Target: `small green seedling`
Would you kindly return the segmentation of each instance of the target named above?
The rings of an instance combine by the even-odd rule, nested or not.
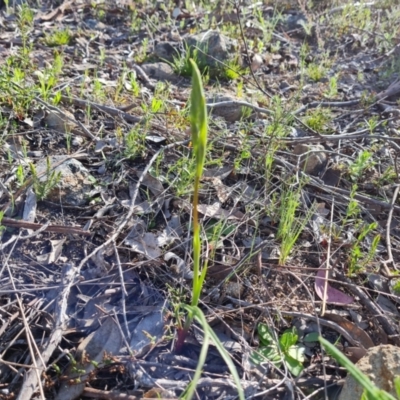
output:
[[[61,29],[50,34],[46,34],[44,40],[47,46],[54,47],[59,46],[68,45],[72,39],[70,31],[67,29]]]
[[[372,153],[366,150],[362,150],[364,151],[360,152],[355,161],[350,165],[349,170],[350,175],[352,180],[356,182],[357,181],[361,178],[363,174],[368,168],[372,167],[375,163],[372,159]]]
[[[298,335],[295,327],[286,330],[277,340],[268,326],[264,324],[260,323],[257,328],[260,341],[260,348],[252,353],[251,358],[252,362],[258,365],[269,360],[279,369],[284,363],[287,368],[294,376],[298,376],[304,369],[303,364],[305,360],[305,346],[298,343]]]
[[[45,175],[45,179],[39,177],[36,168],[34,164],[30,164],[30,170],[32,175],[34,192],[39,200],[42,200],[48,196],[51,191],[59,182],[61,178],[61,172],[57,172],[54,170],[52,170],[50,160],[48,157],[47,159]]]

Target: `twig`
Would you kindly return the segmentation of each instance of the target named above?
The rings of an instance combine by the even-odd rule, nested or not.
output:
[[[329,275],[330,263],[332,235],[333,218],[334,210],[334,199],[333,199],[331,207],[331,215],[329,231],[328,242],[328,246],[326,260],[325,280],[324,285],[324,289],[322,303],[322,307],[321,316],[324,316],[326,309],[326,302],[328,286],[328,279]]]
[[[119,256],[117,247],[115,241],[112,242],[117,264],[120,277],[121,290],[122,296],[121,302],[122,306],[122,312],[124,320],[125,327],[126,333],[130,342],[131,338],[131,333],[128,326],[126,307],[126,298],[128,295],[125,285],[124,276]]]
[[[47,109],[58,112],[60,114],[66,119],[76,125],[82,129],[85,136],[95,141],[99,141],[100,139],[93,135],[80,121],[70,117],[60,109],[59,108],[49,104],[44,101],[38,97],[34,97],[34,99],[46,107]]]
[[[396,265],[394,261],[392,250],[391,241],[390,230],[391,232],[391,224],[393,216],[394,206],[399,193],[400,188],[400,184],[398,184],[395,190],[392,198],[390,212],[389,210],[386,226],[386,246],[388,255],[388,259],[387,260],[382,262],[383,265],[388,276],[392,276],[391,272],[388,267],[388,264],[392,264],[393,268],[397,270]]]
[[[11,218],[4,217],[0,220],[0,224],[9,227],[21,228],[33,230],[37,230],[42,229],[43,231],[50,232],[65,234],[77,234],[81,235],[90,236],[92,233],[88,231],[84,231],[83,229],[76,227],[71,227],[60,225],[47,225],[20,220],[11,219]]]
[[[242,106],[250,108],[258,112],[269,115],[273,115],[274,113],[273,111],[263,108],[257,106],[247,102],[243,101],[238,101],[232,100],[234,101],[225,101],[214,103],[207,103],[206,105],[209,110],[213,108],[223,107],[238,106]]]
[[[129,395],[129,394],[117,392],[98,390],[99,389],[90,388],[86,387],[82,393],[83,396],[91,398],[103,399],[116,400],[141,400],[144,398],[141,396]],[[163,400],[167,400],[167,399],[159,397],[157,397],[158,399]],[[168,397],[168,399],[177,400],[179,400],[176,398],[172,398]]]
[[[301,107],[295,111],[294,110],[293,115],[297,115],[305,111],[310,108],[321,107],[348,107],[352,106],[357,105],[360,103],[361,99],[355,99],[355,100],[336,102],[317,102],[319,101],[309,103]]]

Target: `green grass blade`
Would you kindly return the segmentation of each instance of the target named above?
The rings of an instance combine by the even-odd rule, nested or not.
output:
[[[244,393],[237,370],[227,350],[223,346],[218,337],[209,325],[203,313],[200,308],[186,305],[182,306],[188,310],[189,314],[193,315],[196,320],[200,323],[204,331],[204,340],[198,363],[194,377],[190,387],[189,387],[185,396],[185,400],[189,400],[193,397],[188,397],[193,395],[198,381],[201,375],[201,370],[205,362],[210,339],[211,338],[215,346],[228,367],[236,384],[240,400],[245,400]]]

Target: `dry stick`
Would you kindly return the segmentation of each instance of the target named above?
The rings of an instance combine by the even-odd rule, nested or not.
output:
[[[56,316],[55,325],[41,355],[35,363],[38,368],[46,369],[46,364],[58,346],[62,339],[66,327],[67,317],[66,312],[67,306],[67,302],[71,286],[74,282],[77,275],[77,269],[71,264],[64,265],[61,282],[61,292],[58,300],[56,304],[55,314]],[[37,370],[30,370],[20,390],[17,400],[30,400],[36,390],[36,387],[39,382],[40,385],[40,375],[38,376]]]
[[[120,277],[120,280],[122,296],[121,303],[122,301],[122,310],[124,321],[126,332],[128,336],[129,342],[131,339],[131,333],[128,326],[128,323],[126,315],[127,315],[126,310],[126,298],[128,295],[125,284],[123,271],[122,268],[118,251],[115,241],[112,242],[115,255],[119,273]]]
[[[322,183],[318,180],[302,171],[300,171],[301,174],[308,179],[307,185],[310,185],[322,190],[333,195],[340,194],[345,196],[350,197],[350,191],[348,190],[329,186]],[[386,210],[390,209],[392,207],[389,203],[360,194],[355,194],[354,198],[359,201],[367,204],[374,205],[381,207]],[[295,170],[295,167],[290,163],[281,159],[275,159],[276,163],[290,170]],[[400,206],[393,206],[393,209],[399,213],[400,213]]]
[[[273,111],[263,108],[257,106],[252,104],[245,101],[239,101],[233,100],[229,101],[223,101],[215,103],[206,103],[207,109],[217,108],[221,107],[221,108],[225,107],[234,106],[242,106],[250,108],[258,112],[269,115],[273,115],[274,113]]]
[[[357,105],[360,103],[361,99],[355,99],[355,100],[336,102],[317,102],[319,101],[309,103],[305,105],[293,112],[293,115],[297,115],[305,111],[309,108],[322,107],[347,107]]]
[[[93,135],[81,122],[70,117],[60,109],[57,107],[51,105],[42,100],[38,97],[34,97],[34,99],[43,105],[49,110],[58,112],[60,114],[66,119],[79,127],[83,130],[84,136],[85,136],[95,141],[99,141],[100,139]]]
[[[320,137],[309,136],[305,137],[291,138],[281,138],[282,141],[290,144],[291,142],[296,143],[305,143],[331,141],[351,140],[360,139],[375,139],[395,142],[400,141],[400,137],[392,137],[380,135],[373,135],[369,134],[370,130],[368,128],[363,130],[359,131],[349,134],[333,135],[324,135]]]
[[[112,116],[119,117],[127,122],[132,123],[144,123],[147,119],[143,117],[137,117],[125,112],[120,109],[112,107],[102,105],[89,101],[67,96],[62,94],[61,100],[65,102],[71,102],[81,107],[90,107],[95,108]],[[152,122],[151,123],[151,127],[158,130],[162,132],[167,132],[167,128],[165,126]]]
[[[350,191],[348,190],[339,188],[326,185],[321,181],[304,172],[305,171],[299,171],[302,177],[308,178],[307,185],[313,186],[328,193],[332,195],[339,194],[350,197]],[[360,194],[356,194],[354,198],[359,201],[368,204],[381,207],[386,210],[390,210],[392,206],[389,203]],[[274,162],[279,165],[284,167],[291,171],[295,171],[296,167],[292,164],[282,159],[275,158]],[[217,143],[227,150],[236,151],[239,149],[235,146],[218,141]],[[400,214],[400,206],[395,205],[393,207],[396,212]],[[259,155],[261,153],[253,150],[252,155]]]
[[[349,290],[356,296],[360,297],[360,303],[366,307],[376,318],[380,323],[388,335],[391,336],[396,345],[399,346],[400,344],[400,336],[399,338],[396,326],[393,321],[385,316],[377,305],[372,301],[369,298],[357,285],[352,284],[352,282],[342,274],[336,273],[336,278],[338,281],[346,283]]]
[[[392,275],[390,270],[389,269],[387,264],[391,263],[396,271],[397,269],[394,260],[392,252],[391,239],[390,235],[391,225],[393,215],[394,205],[399,193],[400,188],[400,184],[398,184],[394,192],[391,203],[391,207],[389,212],[387,221],[386,226],[386,244],[388,256],[388,260],[382,262],[385,271],[389,277]]]
[[[76,227],[72,227],[60,225],[52,225],[35,223],[27,221],[21,220],[17,220],[5,217],[3,217],[0,221],[2,225],[9,227],[21,228],[33,230],[41,230],[47,232],[51,232],[65,234],[78,234],[88,236],[90,236],[92,233],[88,231],[84,231],[83,229]]]
[[[332,234],[333,219],[334,207],[334,199],[333,199],[331,207],[331,217],[329,231],[328,247],[327,252],[326,265],[325,276],[324,289],[322,303],[322,307],[321,316],[324,316],[326,309],[326,303],[328,284],[328,280],[330,265],[331,242]]]
[[[103,399],[116,400],[141,400],[144,398],[141,396],[129,395],[129,394],[117,392],[109,391],[105,391],[92,388],[85,388],[82,394],[82,396],[88,397],[91,398]],[[157,397],[157,399],[162,400],[166,400],[165,398]],[[169,398],[167,399],[178,400],[178,398]]]

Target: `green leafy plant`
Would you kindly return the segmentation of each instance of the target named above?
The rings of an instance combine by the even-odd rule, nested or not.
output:
[[[253,352],[251,356],[252,363],[259,364],[264,362],[267,360],[273,363],[279,369],[284,363],[288,369],[294,376],[298,376],[304,369],[303,364],[305,360],[305,346],[299,343],[298,342],[298,335],[295,327],[286,330],[277,340],[268,325],[260,323],[257,328],[260,341],[260,346],[258,350]]]
[[[322,337],[318,337],[320,342],[327,352],[339,362],[353,377],[364,389],[363,398],[369,400],[395,400],[396,398],[387,392],[378,388],[378,387],[374,385],[372,381],[364,374],[343,354],[333,345],[328,341]],[[394,382],[397,396],[397,398],[400,398],[400,377],[396,377]]]
[[[207,142],[207,113],[205,97],[202,84],[200,71],[194,61],[190,60],[193,70],[190,115],[191,113],[191,128],[193,152],[195,163],[194,192],[193,195],[193,217],[192,221],[193,231],[193,283],[191,297],[192,297],[191,304],[181,304],[181,309],[186,311],[186,320],[183,328],[179,321],[178,336],[176,346],[177,353],[182,350],[188,331],[193,321],[196,320],[202,326],[204,333],[204,340],[200,354],[198,364],[192,381],[184,394],[184,398],[190,400],[194,395],[197,383],[201,376],[203,366],[205,362],[209,346],[212,341],[229,368],[233,378],[237,386],[239,398],[244,400],[244,393],[240,383],[240,379],[232,360],[215,333],[209,325],[202,311],[198,306],[207,271],[207,261],[205,259],[201,267],[201,246],[200,227],[197,207],[199,203],[200,180],[202,176],[206,156]]]

